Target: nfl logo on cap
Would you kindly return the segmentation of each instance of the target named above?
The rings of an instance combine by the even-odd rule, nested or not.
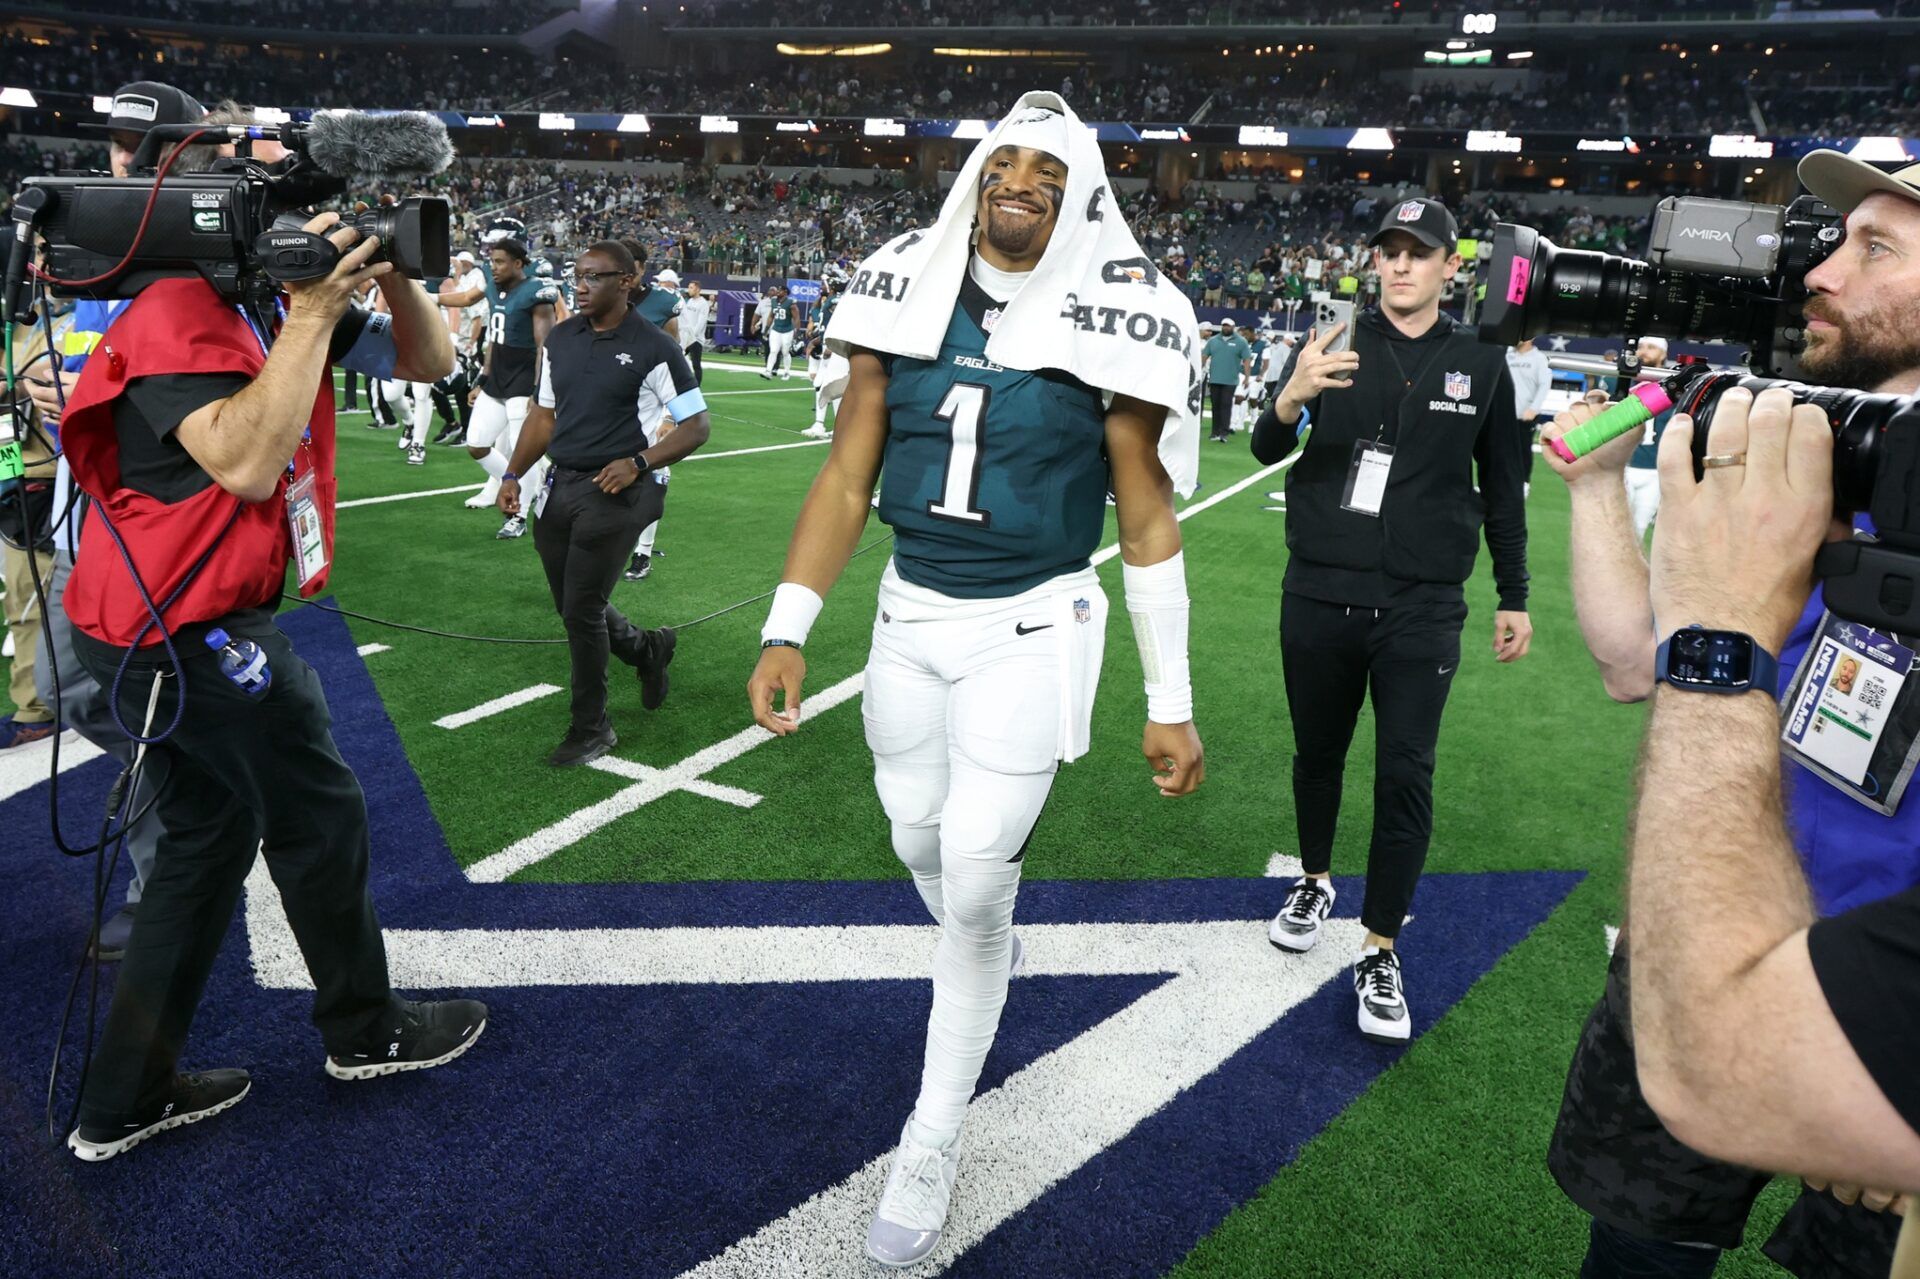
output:
[[[1464,400],[1470,395],[1470,374],[1451,372],[1446,374],[1444,384],[1444,393],[1447,398],[1457,401]]]
[[[1425,207],[1420,200],[1409,200],[1402,203],[1398,208],[1395,215],[1397,220],[1404,223],[1419,222]]]

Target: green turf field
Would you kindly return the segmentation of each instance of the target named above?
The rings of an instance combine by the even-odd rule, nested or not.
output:
[[[1585,1221],[1554,1188],[1543,1159],[1568,1057],[1606,966],[1605,926],[1618,921],[1622,839],[1642,711],[1609,703],[1577,636],[1567,584],[1566,493],[1543,466],[1531,500],[1534,646],[1526,661],[1502,668],[1491,658],[1492,587],[1484,554],[1468,595],[1473,611],[1441,741],[1430,871],[1586,870],[1569,900],[1251,1202],[1238,1209],[1177,1268],[1182,1276],[1571,1276],[1584,1246]],[[1124,622],[1112,625],[1091,754],[1063,772],[1026,860],[1027,877],[1134,878],[1261,876],[1273,854],[1293,852],[1287,718],[1276,640],[1284,519],[1266,495],[1285,479],[1275,471],[1182,523],[1193,606],[1192,650],[1197,722],[1207,749],[1207,783],[1189,800],[1159,800],[1137,748],[1145,701]],[[708,783],[766,797],[750,809],[681,789],[516,871],[518,881],[901,878],[874,793],[855,697],[806,720],[798,736],[745,750],[701,775]],[[358,642],[391,646],[366,658],[456,857],[468,867],[634,785],[605,771],[547,769],[543,760],[567,725],[562,691],[450,731],[434,721],[538,684],[567,685],[565,646],[496,646],[433,638],[352,621]],[[482,474],[461,448],[432,447],[425,467],[408,467],[391,431],[367,430],[365,412],[340,417],[340,513],[331,592],[342,607],[415,624],[481,635],[550,640],[560,633],[531,539],[495,541],[499,516],[461,507]],[[714,435],[701,456],[676,467],[651,579],[619,585],[614,602],[642,625],[683,624],[772,589],[799,502],[826,449],[798,435],[812,418],[807,382],[772,383],[710,359],[706,378]],[[766,606],[756,603],[682,630],[668,704],[645,715],[636,684],[615,678],[612,712],[623,760],[664,770],[750,726],[744,692]],[[876,523],[812,634],[807,689],[816,696],[862,670],[887,531]],[[1372,727],[1364,717],[1353,750],[1336,872],[1361,872],[1371,814]],[[1198,508],[1259,471],[1239,436],[1231,446],[1204,444]],[[1786,1205],[1778,1185],[1755,1215],[1749,1248],[1722,1263],[1722,1276],[1779,1274],[1756,1248]],[[1111,599],[1121,599],[1118,565],[1100,570]],[[1587,785],[1574,794],[1558,774],[1568,764]],[[1408,993],[1419,1018],[1419,972],[1411,971]]]

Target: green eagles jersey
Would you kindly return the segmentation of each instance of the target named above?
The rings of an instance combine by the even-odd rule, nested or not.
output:
[[[825,295],[815,304],[812,314],[812,320],[823,333],[830,321],[838,300],[838,295]]]
[[[643,297],[636,308],[640,317],[662,328],[672,319],[681,313],[683,303],[679,295],[668,289],[654,285]]]
[[[769,313],[769,327],[771,332],[792,333],[795,327],[794,323],[795,305],[788,297],[771,301]]]
[[[489,272],[483,277],[489,309],[487,336],[490,352],[484,390],[501,400],[533,395],[536,369],[536,346],[533,324],[534,310],[543,305],[551,307],[560,295],[554,283],[529,274],[503,293]]]
[[[992,364],[985,356],[988,326],[1000,309],[968,276],[936,359],[887,358],[889,423],[878,513],[895,531],[894,561],[901,576],[914,584],[959,598],[999,598],[1019,594],[1062,574],[1086,568],[1102,534],[1108,483],[1101,393],[1058,371],[1024,372]]]

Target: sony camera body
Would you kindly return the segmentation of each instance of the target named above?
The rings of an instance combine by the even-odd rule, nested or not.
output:
[[[1805,277],[1840,244],[1845,230],[1839,214],[1809,195],[1783,206],[1687,197],[1669,197],[1656,206],[1646,262],[1600,252],[1561,249],[1530,228],[1502,223],[1495,228],[1479,331],[1482,340],[1507,345],[1548,332],[1579,336],[1650,335],[1700,341],[1728,341],[1748,349],[1751,368],[1765,376],[1798,378],[1804,339]]]

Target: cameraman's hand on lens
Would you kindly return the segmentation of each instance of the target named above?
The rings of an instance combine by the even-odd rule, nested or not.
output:
[[[499,512],[508,517],[520,514],[520,482],[514,478],[502,478],[497,498],[497,505]]]
[[[1296,364],[1294,371],[1282,393],[1284,399],[1294,405],[1305,405],[1326,390],[1348,388],[1359,365],[1358,353],[1351,351],[1328,353],[1325,348],[1346,326],[1338,322],[1324,333],[1312,330]]]
[[[1694,624],[1746,632],[1769,651],[1777,654],[1813,589],[1813,558],[1832,527],[1833,432],[1822,409],[1808,405],[1794,406],[1790,392],[1775,388],[1756,397],[1737,387],[1723,394],[1714,411],[1705,456],[1741,460],[1713,467],[1695,481],[1693,454],[1694,423],[1687,414],[1674,415],[1659,445],[1660,529],[1654,540],[1650,584],[1657,634]]]
[[[1550,446],[1550,441],[1561,438],[1568,432],[1592,418],[1610,405],[1605,391],[1595,390],[1586,393],[1582,400],[1555,415],[1551,423],[1540,431],[1540,457],[1571,487],[1578,487],[1597,479],[1617,486],[1623,484],[1622,475],[1634,450],[1641,443],[1642,433],[1638,431],[1628,432],[1571,463],[1564,461]]]
[[[1890,1211],[1897,1216],[1906,1217],[1911,1203],[1910,1197],[1900,1192],[1876,1189],[1843,1183],[1830,1183],[1820,1178],[1808,1177],[1802,1180],[1809,1189],[1829,1194],[1843,1204],[1852,1205],[1856,1203],[1872,1212]]]
[[[370,282],[394,270],[391,262],[367,264],[379,247],[378,236],[360,240],[359,233],[350,227],[342,227],[326,236],[343,254],[329,275],[313,281],[287,284],[290,320],[294,314],[310,314],[330,326],[339,320],[357,295]],[[319,215],[305,224],[303,230],[323,234],[340,221],[339,214],[328,212]]]

